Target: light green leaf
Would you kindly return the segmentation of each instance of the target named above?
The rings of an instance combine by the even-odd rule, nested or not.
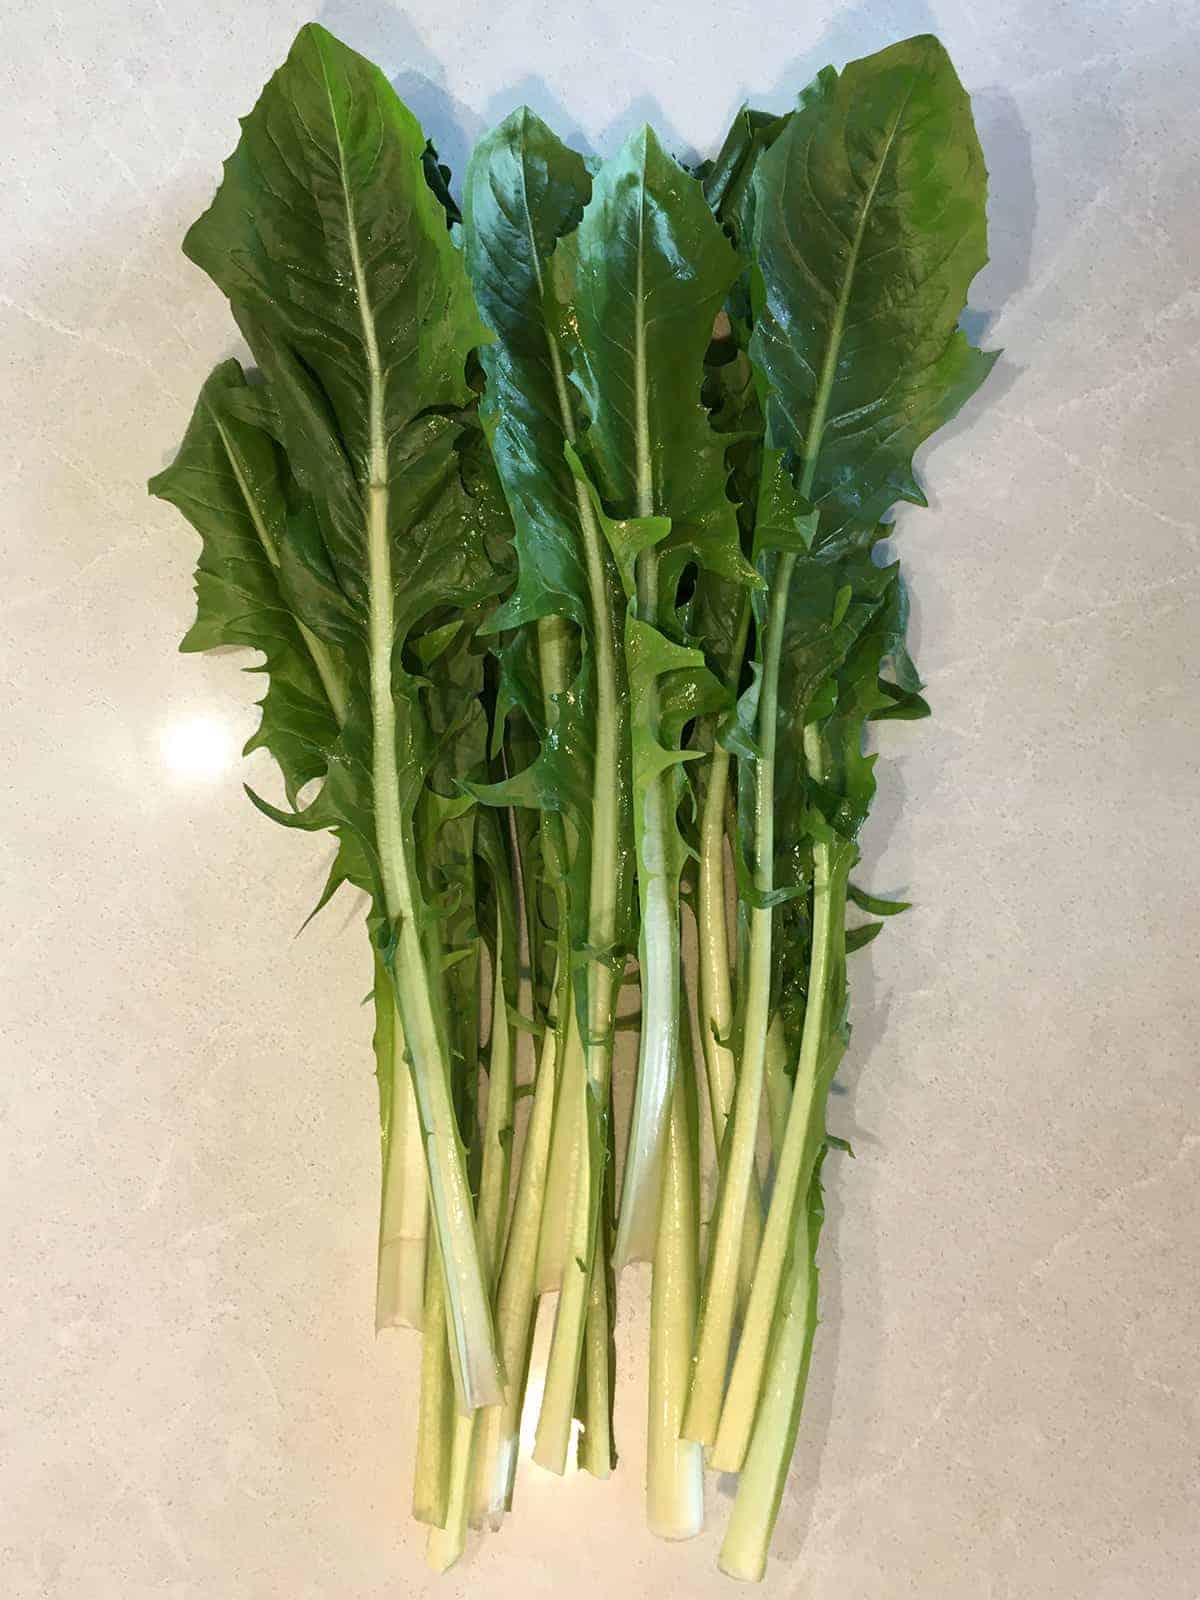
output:
[[[471,1196],[454,1114],[451,1057],[439,933],[417,873],[413,811],[437,747],[422,699],[422,679],[405,665],[406,640],[443,620],[441,608],[474,606],[504,585],[486,542],[491,523],[463,484],[455,410],[470,404],[466,358],[484,336],[444,214],[422,171],[426,138],[378,70],[314,23],[304,28],[247,119],[212,206],[188,233],[184,249],[226,293],[271,388],[289,461],[313,511],[288,534],[294,557],[287,597],[313,631],[344,648],[354,677],[349,712],[319,805],[328,822],[357,832],[372,869],[376,899],[386,913],[382,955],[393,974],[427,1140],[431,1198],[446,1280],[447,1318],[459,1401],[468,1407],[498,1400],[500,1387],[490,1310],[475,1243]]]

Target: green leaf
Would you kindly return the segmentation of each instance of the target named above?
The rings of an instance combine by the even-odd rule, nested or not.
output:
[[[539,838],[541,862],[556,897],[557,1067],[572,1090],[557,1095],[554,1141],[568,1139],[587,1164],[575,1179],[580,1199],[564,1224],[561,1259],[593,1259],[603,1204],[603,1153],[608,1149],[609,1082],[616,993],[614,975],[631,940],[632,830],[630,814],[626,679],[619,647],[625,601],[592,502],[567,459],[583,423],[571,381],[567,313],[573,258],[568,244],[592,189],[586,164],[525,108],[479,142],[467,171],[464,212],[465,259],[480,310],[495,339],[480,352],[486,382],[482,408],[496,465],[514,519],[518,572],[515,592],[493,620],[493,628],[520,630],[502,650],[501,711],[520,744],[524,725],[536,752],[505,781],[476,791],[489,802],[537,808],[544,813]],[[560,1300],[537,1447],[540,1458],[563,1470],[574,1402],[590,1271],[580,1284],[569,1274]],[[531,1324],[519,1306],[532,1304],[533,1280],[516,1285],[515,1273],[533,1271],[536,1251],[517,1248],[503,1290],[516,1311],[505,1321],[506,1361],[523,1382]],[[587,1072],[567,1074],[568,1038],[582,1039]],[[505,1418],[518,1419],[520,1395],[511,1388]],[[574,987],[578,1027],[568,1002]],[[521,1211],[540,1211],[544,1196]],[[543,923],[535,905],[531,926]]]
[[[791,114],[778,115],[752,109],[744,105],[736,115],[719,153],[704,176],[705,195],[714,212],[736,245],[748,244],[749,228],[748,206],[752,198],[752,177],[759,158],[778,138],[786,126]]]
[[[625,688],[614,646],[624,609],[594,510],[568,459],[580,422],[563,327],[563,236],[576,227],[592,188],[585,162],[524,107],[478,143],[468,168],[465,197],[465,259],[481,312],[495,339],[480,352],[486,379],[482,408],[496,468],[513,515],[518,572],[515,591],[493,620],[492,629],[525,629],[503,652],[503,707],[520,707],[538,743],[534,762],[481,794],[492,802],[538,807],[570,818],[573,838],[568,861],[565,841],[548,836],[552,868],[563,875],[571,942],[575,950],[612,947],[629,939],[630,856],[626,741],[622,735]],[[610,906],[605,910],[589,903],[594,852],[612,867]],[[597,751],[605,769],[602,784],[597,770]]]
[[[561,237],[575,229],[592,186],[581,156],[568,149],[537,116],[523,107],[478,142],[468,167],[465,190],[464,248],[466,265],[482,317],[495,338],[479,352],[486,378],[482,410],[499,476],[514,517],[519,568],[517,589],[494,625],[511,628],[544,616],[565,615],[586,629],[590,611],[579,501],[563,445],[575,437],[577,422],[573,392],[568,386],[551,281],[551,261]]]
[[[584,161],[524,107],[479,142],[468,166],[464,207],[464,256],[481,314],[495,338],[480,351],[486,379],[482,408],[496,469],[514,518],[517,588],[492,621],[493,629],[518,629],[565,617],[583,640],[576,670],[561,680],[549,676],[556,661],[522,634],[505,650],[504,705],[520,706],[538,741],[534,762],[480,794],[492,802],[531,806],[570,817],[578,844],[558,870],[569,873],[568,915],[574,948],[628,938],[629,824],[624,743],[611,720],[620,715],[623,692],[610,642],[620,625],[620,593],[608,577],[608,557],[586,493],[576,481],[566,455],[578,432],[577,400],[570,382],[554,273],[559,240],[577,225],[592,188]],[[608,928],[589,928],[588,882],[599,792],[594,780],[597,737],[609,754],[599,835],[616,843],[614,915]]]
[[[260,725],[245,749],[267,748],[281,769],[289,802],[295,808],[300,789],[311,780],[324,777],[345,708],[345,668],[337,652],[296,621],[282,595],[279,566],[289,496],[297,493],[284,456],[270,433],[237,415],[229,399],[248,392],[240,364],[232,360],[221,363],[205,382],[176,460],[149,482],[150,493],[175,505],[201,535],[202,547],[196,570],[197,617],[180,648],[188,652],[224,646],[252,647],[264,654],[268,681]]]
[[[802,97],[796,114],[757,166],[755,177],[755,325],[751,353],[765,388],[768,442],[792,461],[802,495],[820,510],[823,536],[849,524],[871,526],[898,499],[924,503],[911,464],[917,445],[957,411],[986,375],[995,357],[973,349],[957,325],[969,284],[986,260],[986,173],[966,95],[939,41],[921,35],[849,65],[840,77],[828,67]]]
[[[673,526],[660,552],[666,589],[687,561],[750,585],[756,580],[740,552],[735,510],[726,493],[725,442],[716,437],[702,402],[703,364],[714,320],[737,270],[737,258],[707,208],[701,187],[662,148],[651,129],[643,127],[596,176],[593,196],[576,237],[578,261],[573,302],[576,339],[574,376],[590,421],[580,451],[607,511],[616,518],[666,516]]]
[[[755,538],[757,548],[798,547],[774,532],[816,505],[821,529],[811,551],[798,550],[790,576],[782,655],[775,849],[778,882],[803,884],[811,873],[811,830],[830,829],[851,844],[874,794],[873,763],[860,752],[865,719],[923,715],[927,709],[903,641],[908,605],[896,568],[876,568],[870,549],[885,532],[876,520],[897,498],[920,498],[912,477],[912,451],[984,377],[992,359],[970,349],[956,327],[969,283],[985,259],[985,174],[967,99],[939,43],[923,37],[892,47],[837,74],[828,68],[801,97],[798,111],[757,166],[755,324],[749,347],[763,397],[768,438]],[[806,989],[804,912],[799,906],[781,908],[773,993],[796,1045]],[[810,780],[794,729],[813,718],[828,729],[832,766],[810,805]],[[753,822],[745,791],[741,813],[747,838]]]
[[[203,537],[196,573],[197,617],[180,648],[188,652],[233,645],[262,650],[268,681],[260,726],[244,750],[267,748],[279,765],[291,811],[272,806],[247,788],[248,797],[263,814],[286,826],[308,830],[329,827],[332,818],[319,802],[297,810],[300,790],[310,781],[324,778],[336,751],[351,689],[347,662],[338,647],[323,641],[295,615],[287,602],[293,551],[289,531],[311,514],[280,442],[280,423],[267,388],[249,385],[236,360],[219,364],[204,385],[175,462],[150,481],[150,492],[177,506]],[[335,826],[341,844],[323,891],[307,921],[347,882],[371,891],[371,867],[354,833]]]
[[[427,140],[422,156],[422,167],[427,184],[444,211],[448,229],[462,222],[462,216],[460,210],[450,191],[451,169],[439,161],[437,149],[431,140]]]
[[[844,932],[846,884],[875,787],[874,762],[861,748],[867,718],[898,703],[880,685],[886,668],[906,698],[920,687],[904,646],[905,600],[896,569],[874,563],[880,518],[900,499],[923,503],[912,469],[915,449],[983,381],[992,359],[973,349],[957,325],[971,280],[986,260],[985,173],[966,95],[936,39],[908,40],[837,73],[828,68],[802,96],[792,120],[758,162],[754,178],[751,358],[765,411],[765,442],[753,547],[771,592],[756,604],[756,651],[762,674],[754,792],[742,783],[741,830],[759,891],[789,881],[813,884],[811,923],[795,901],[775,914],[790,937],[773,946],[770,916],[751,910],[748,965],[754,998],[745,1005],[742,1085],[757,1080],[764,964],[770,960],[770,999],[793,1046],[803,1003],[795,1084],[753,1284],[713,1448],[713,1461],[724,1469],[741,1468],[799,1207],[823,1138],[825,1098],[847,1037],[845,953],[875,937],[881,924]],[[706,1309],[694,1387],[697,1437],[710,1438],[712,1401],[728,1344],[728,1272]],[[732,1230],[726,1197],[742,1194],[726,1182],[711,1256],[727,1268]],[[795,953],[808,946],[809,968],[802,974]],[[757,1476],[753,1444],[743,1484]]]
[[[462,265],[424,171],[425,136],[378,70],[314,24],[306,26],[247,118],[213,204],[186,235],[185,250],[227,294],[270,387],[292,470],[311,503],[311,514],[288,522],[286,597],[311,629],[345,650],[353,676],[348,715],[318,806],[329,824],[356,832],[371,869],[375,898],[387,916],[380,947],[394,980],[427,1141],[432,1205],[445,1272],[450,1340],[460,1403],[469,1407],[499,1399],[499,1378],[489,1305],[475,1241],[464,1156],[454,1123],[451,1048],[438,927],[417,871],[414,814],[439,744],[423,699],[425,679],[405,650],[409,639],[445,621],[447,609],[476,607],[505,584],[487,544],[492,522],[463,482],[458,413],[472,402],[464,371],[470,351],[484,338]]]
[[[865,755],[862,748],[864,725],[885,701],[878,677],[881,662],[891,653],[903,619],[900,592],[891,580],[836,671],[837,697],[834,713],[823,723],[820,736],[828,757],[828,767],[815,797],[824,815],[843,841],[853,841],[867,816],[875,794],[874,755]],[[894,569],[874,569],[887,579],[894,579]]]
[[[818,531],[819,515],[804,496],[798,493],[780,449],[764,447],[761,458],[761,471],[754,529],[754,552],[757,557],[770,552],[807,553],[812,547]]]
[[[882,703],[868,715],[870,721],[891,720],[921,720],[931,715],[931,708],[922,695],[905,692],[886,680],[881,679],[878,686]]]
[[[779,116],[743,107],[735,118],[720,152],[704,179],[706,196],[718,219],[749,267],[755,193],[753,178],[759,160],[785,129],[791,114]],[[747,333],[751,315],[751,272],[743,269],[729,292],[726,309],[733,332],[739,339]]]
[[[590,421],[577,446],[630,604],[623,637],[631,697],[634,816],[641,923],[638,950],[644,1001],[639,1063],[614,1260],[647,1259],[653,1251],[661,1158],[678,1055],[679,1011],[679,880],[686,852],[676,817],[682,792],[680,764],[695,754],[678,748],[685,700],[697,711],[728,700],[700,652],[682,639],[680,580],[690,563],[734,582],[755,581],[741,550],[736,509],[726,493],[726,442],[714,430],[703,402],[704,363],[715,319],[738,269],[737,258],[708,207],[701,186],[664,151],[652,132],[643,127],[600,170],[574,240],[571,312],[573,375]]]
[[[846,931],[845,938],[845,950],[848,955],[870,944],[884,928],[884,922],[872,922]]]
[[[911,908],[911,902],[892,900],[872,895],[851,883],[847,889],[847,895],[850,901],[862,910],[872,915],[886,917],[897,915]]]

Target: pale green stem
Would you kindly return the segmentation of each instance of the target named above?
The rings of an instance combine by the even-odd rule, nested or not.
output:
[[[710,1233],[709,1257],[693,1377],[684,1424],[686,1437],[710,1445],[718,1424],[737,1303],[738,1268],[753,1178],[764,1073],[771,981],[772,909],[759,903],[751,908],[743,1046],[715,1222]],[[762,652],[763,661],[758,710],[759,756],[755,764],[753,832],[755,854],[753,883],[760,896],[770,894],[774,879],[774,788],[778,691],[783,629],[795,556],[787,552],[779,557],[769,596]]]
[[[412,1065],[412,1079],[425,1135],[430,1194],[445,1282],[447,1323],[454,1380],[463,1410],[498,1402],[502,1390],[489,1299],[481,1271],[472,1198],[450,1088],[448,1063],[429,987],[428,953],[423,947],[411,915],[402,915],[390,909],[396,902],[389,895],[389,916],[399,920],[400,936],[393,972],[399,1008]],[[400,880],[408,887],[406,872]]]
[[[472,1524],[498,1526],[512,1501],[537,1299],[540,1291],[542,1240],[557,1129],[572,1125],[562,1110],[564,1084],[574,1062],[582,1062],[581,1036],[570,981],[570,960],[564,948],[560,950],[553,988],[556,1013],[544,1036],[513,1210],[496,1300],[498,1337],[505,1376],[502,1403],[484,1412],[476,1440],[474,1480],[470,1518]],[[546,726],[551,728],[559,715],[557,699],[570,685],[571,627],[562,617],[547,617],[537,623],[539,666]],[[542,813],[541,828],[549,875],[559,885],[566,880],[568,843],[563,819],[555,813]],[[554,1219],[559,1233],[564,1233],[561,1211]]]
[[[598,1110],[587,1105],[573,1114],[587,1118],[591,1132],[583,1147],[570,1216],[569,1236],[573,1249],[568,1258],[558,1302],[533,1454],[537,1464],[560,1474],[566,1470],[590,1295],[595,1241],[599,1215],[602,1154],[597,1147]],[[592,1095],[591,1083],[585,1078],[580,1087],[586,1100]]]
[[[477,1411],[469,1413],[455,1412],[449,1457],[448,1484],[444,1522],[430,1527],[426,1541],[426,1562],[438,1574],[447,1571],[463,1554],[466,1543],[474,1450],[482,1418],[487,1412]]]
[[[588,1090],[584,1107],[590,1131],[583,1143],[575,1197],[570,1209],[570,1234],[552,1341],[534,1454],[539,1463],[561,1473],[565,1468],[586,1319],[599,1206],[600,1173],[593,1170],[594,1120],[606,1114],[611,1076],[614,978],[610,962],[603,956],[589,960],[587,972],[586,1028],[583,1042]],[[608,602],[609,586],[604,539],[586,486],[576,478],[574,487],[588,587],[597,696],[591,819],[591,844],[587,936],[592,951],[611,952],[616,939],[617,893],[620,876],[619,810],[617,788],[625,715],[617,690],[617,660]],[[547,327],[547,343],[565,440],[575,446],[577,436],[562,356],[554,331]],[[568,1117],[579,1117],[577,1101],[565,1106]],[[531,236],[539,283],[541,289],[541,264]],[[573,1269],[576,1256],[586,1264],[582,1272]]]
[[[777,1012],[771,1019],[768,1030],[765,1069],[769,1130],[773,1163],[778,1161],[784,1140],[792,1091],[792,1084],[787,1072],[788,1052],[786,1036],[781,1016]]]
[[[701,818],[697,908],[700,1031],[704,1054],[714,1141],[719,1157],[735,1095],[737,1068],[731,1040],[734,1023],[731,958],[727,924],[727,882],[725,862],[726,809],[732,760],[730,752],[715,740],[708,764]],[[726,681],[727,688],[736,694],[748,637],[751,610],[748,596],[743,599]],[[752,1267],[762,1220],[755,1207],[750,1207],[746,1242],[753,1233],[753,1246],[742,1255],[743,1270]]]
[[[481,1254],[486,1280],[490,1287],[499,1269],[507,1214],[513,1128],[513,1040],[503,979],[507,957],[504,947],[505,916],[502,904],[497,919],[496,943],[492,958],[492,1012],[488,1075],[488,1095],[478,1210]],[[501,1407],[467,1413],[455,1412],[444,1525],[432,1527],[427,1539],[426,1559],[433,1571],[444,1572],[457,1561],[465,1549],[468,1521],[474,1494],[476,1449],[483,1444],[483,1422]],[[504,886],[498,885],[498,892],[503,899]]]
[[[829,840],[814,843],[813,929],[808,994],[800,1052],[783,1141],[777,1157],[775,1179],[751,1294],[710,1460],[716,1470],[739,1471],[746,1452],[767,1357],[783,1278],[797,1229],[797,1212],[802,1206],[819,1148],[819,1114],[818,1077],[829,1028],[829,1010],[842,918],[839,911],[843,902],[834,846]],[[820,733],[812,723],[804,731],[805,753],[810,775],[819,783],[825,775]]]
[[[806,1386],[817,1319],[818,1275],[814,1264],[820,1225],[820,1203],[810,1215],[806,1237],[798,1242],[785,1290],[783,1313],[773,1342],[756,1421],[718,1559],[720,1570],[734,1579],[756,1582],[764,1577],[769,1547],[795,1445]]]
[[[651,1532],[664,1539],[687,1539],[701,1532],[704,1515],[704,1466],[702,1446],[679,1436],[688,1387],[697,1308],[699,1267],[698,1164],[694,1110],[687,1102],[695,1087],[683,1080],[695,1068],[686,1051],[682,1053],[671,1102],[658,1233],[654,1255],[651,1294],[646,1487],[646,1519]]]
[[[504,949],[504,911],[497,918],[496,944],[492,957],[492,1011],[490,1029],[487,1102],[478,1206],[481,1263],[488,1286],[494,1284],[502,1258],[505,1228],[507,1223],[513,1132],[514,1094],[514,1060],[513,1037],[503,979],[504,964],[509,958]]]
[[[727,1125],[735,1099],[737,1067],[730,1041],[733,1028],[732,965],[726,917],[725,814],[731,763],[730,752],[717,744],[710,757],[701,818],[697,908],[697,922],[700,1022],[714,1144],[719,1161],[723,1161]],[[738,1311],[748,1295],[762,1231],[762,1199],[757,1171],[752,1169],[738,1269]],[[745,604],[734,659],[740,664],[745,647],[750,605]]]
[[[611,1475],[614,1453],[612,1430],[612,1403],[610,1349],[610,1318],[606,1264],[597,1253],[593,1263],[585,1332],[583,1369],[586,1403],[586,1421],[579,1440],[578,1461],[581,1468],[597,1478],[606,1479]]]
[[[451,1363],[462,1410],[498,1402],[502,1388],[490,1306],[480,1265],[471,1192],[451,1094],[449,1048],[442,1029],[429,964],[437,955],[424,947],[418,915],[419,895],[410,829],[401,809],[393,658],[396,644],[395,595],[390,517],[390,467],[385,398],[385,369],[379,348],[351,190],[344,178],[346,163],[336,119],[335,133],[354,289],[367,365],[368,475],[365,511],[369,598],[368,643],[375,834],[387,916],[398,946],[391,966],[426,1143],[431,1205],[442,1263]]]
[[[563,1218],[569,1215],[579,1159],[579,1147],[587,1135],[579,1117],[556,1114],[542,1212],[543,1223],[538,1241],[537,1293],[558,1292],[565,1268],[568,1229],[563,1226]],[[559,716],[557,699],[570,685],[569,650],[572,628],[565,619],[555,616],[537,620],[538,655],[546,728],[552,727]],[[573,1106],[584,1070],[580,1031],[576,1028],[565,1037],[565,1011],[556,1066],[558,1077],[557,1097],[565,1107]],[[564,819],[556,813],[544,813],[542,820],[543,840],[552,859],[550,869],[557,881],[564,881],[567,869],[567,848]]]
[[[536,1271],[556,1101],[556,1058],[561,1037],[557,1028],[548,1026],[544,1036],[496,1304],[497,1329],[505,1376],[502,1403],[483,1412],[479,1438],[471,1521],[497,1526],[511,1504],[537,1299]],[[572,999],[560,974],[555,983],[560,1003],[565,1009],[568,1030],[578,1031]]]
[[[571,1217],[580,1171],[586,1170],[588,1135],[586,1094],[587,1068],[581,1032],[576,1025],[563,1045],[558,1072],[558,1104],[552,1136],[537,1260],[537,1293],[559,1293],[567,1273],[572,1234],[564,1219]],[[569,996],[567,1004],[574,1007],[574,998]]]
[[[444,1280],[437,1251],[429,1251],[427,1259],[424,1330],[423,1334],[413,1504],[414,1519],[435,1526],[443,1525],[446,1515],[454,1415],[454,1389],[446,1334]]]
[[[565,1470],[583,1345],[599,1211],[612,1054],[614,976],[610,960],[601,955],[588,961],[587,1036],[583,1042],[586,1076],[583,1110],[589,1133],[582,1146],[572,1206],[566,1267],[559,1297],[534,1452],[537,1463],[560,1474]],[[615,942],[620,856],[616,778],[624,719],[616,694],[616,663],[607,605],[607,576],[600,532],[585,486],[576,484],[588,577],[597,678],[597,718],[592,817],[588,921],[588,943],[594,951],[610,952]],[[563,1108],[568,1116],[580,1116],[578,1101]]]
[[[380,1098],[386,1106],[376,1301],[376,1329],[401,1325],[420,1328],[422,1323],[428,1218],[428,1188],[422,1131],[404,1047],[403,1033],[392,985],[380,959],[376,954],[374,1002],[376,1010],[376,1049],[379,1072],[390,1073],[390,1084]]]
[[[678,1066],[680,1015],[680,969],[679,860],[674,844],[675,774],[670,768],[648,781],[641,799],[642,812],[638,849],[638,879],[640,904],[639,961],[642,1001],[636,1087],[626,1154],[618,1224],[613,1256],[616,1271],[633,1260],[651,1260],[656,1248],[658,1208],[663,1179],[663,1154],[672,1093]],[[641,620],[654,625],[659,606],[657,553],[651,548],[638,558],[636,613]],[[659,701],[656,683],[650,685],[641,714],[658,737]],[[647,481],[639,500],[639,515],[651,515],[651,489]]]
[[[697,907],[700,1020],[714,1141],[719,1154],[732,1108],[736,1081],[736,1062],[731,1043],[733,1024],[732,968],[727,929],[725,851],[725,805],[731,765],[731,753],[717,743],[709,758],[701,820]]]

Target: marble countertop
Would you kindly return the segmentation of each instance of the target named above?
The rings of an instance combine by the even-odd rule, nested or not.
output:
[[[898,519],[934,721],[886,730],[880,801],[864,845],[874,886],[908,892],[918,909],[855,962],[855,1033],[832,1118],[858,1154],[831,1169],[820,1332],[811,1395],[764,1594],[802,1600],[1194,1600],[1200,1592],[1197,1373],[1200,1309],[1198,602],[1200,595],[1200,13],[1184,0],[920,0],[797,7],[778,0],[414,6],[332,0],[319,19],[384,65],[456,169],[476,134],[521,100],[597,151],[649,116],[680,153],[711,153],[741,97],[781,109],[814,72],[916,31],[938,31],[972,92],[992,179],[992,263],[975,285],[972,331],[1006,352],[987,387],[920,461],[931,507]],[[427,1594],[709,1597],[732,1591],[712,1566],[725,1501],[713,1482],[711,1529],[687,1549],[656,1544],[641,1524],[646,1279],[626,1276],[620,1317],[619,1474],[609,1485],[528,1472],[512,1522],[439,1583],[407,1518],[417,1379],[416,1344],[371,1327],[376,1152],[363,941],[349,900],[292,937],[315,898],[329,852],[263,821],[240,795],[256,690],[238,657],[175,654],[190,613],[194,537],[143,485],[175,450],[203,374],[235,347],[223,302],[177,248],[185,226],[207,202],[242,114],[310,12],[292,2],[67,1],[4,9],[0,320],[8,379],[3,431],[3,995],[0,1007],[0,1592],[12,1600],[368,1600]]]

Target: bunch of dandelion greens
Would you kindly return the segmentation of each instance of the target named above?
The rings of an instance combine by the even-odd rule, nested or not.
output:
[[[347,883],[368,899],[382,1154],[376,1322],[423,1332],[414,1514],[429,1525],[429,1561],[444,1569],[464,1551],[468,1526],[498,1526],[512,1506],[538,1302],[556,1297],[533,1455],[544,1467],[613,1470],[614,1293],[627,1262],[651,1263],[646,1518],[663,1538],[694,1536],[704,1523],[704,1466],[740,1474],[719,1562],[734,1577],[761,1578],[797,1433],[814,1333],[829,1089],[848,1038],[846,959],[900,909],[850,881],[875,785],[865,723],[927,714],[904,642],[907,605],[898,566],[879,559],[896,502],[921,502],[912,453],[979,386],[991,363],[957,328],[969,284],[985,260],[985,173],[965,94],[937,40],[922,36],[817,78],[786,117],[742,111],[715,161],[688,172],[643,128],[602,164],[583,159],[524,109],[482,139],[469,160],[460,213],[432,147],[378,69],[311,24],[248,116],[213,203],[187,234],[185,250],[227,296],[257,371],[226,360],[206,382],[176,461],[150,484],[201,533],[196,616],[182,648],[246,645],[263,653],[267,689],[254,739],[279,765],[287,804],[250,799],[286,827],[333,832],[338,848],[321,904]],[[621,988],[635,978],[641,1006],[632,1113],[619,1164],[613,1114],[613,1046]],[[701,1143],[717,1167],[713,1215],[701,1218]],[[685,917],[695,930],[695,992],[682,958]],[[847,929],[848,903],[877,919]]]

